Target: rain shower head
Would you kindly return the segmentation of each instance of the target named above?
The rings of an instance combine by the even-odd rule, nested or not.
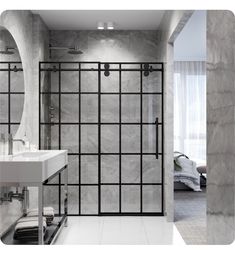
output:
[[[0,54],[8,55],[12,55],[16,52],[14,52],[15,48],[11,47],[6,47],[5,50],[0,50]]]
[[[49,45],[49,49],[52,50],[67,50],[68,55],[69,54],[76,55],[83,54],[83,52],[76,46],[71,47],[67,47],[53,46]]]
[[[76,55],[83,54],[83,52],[77,48],[75,47],[71,47],[73,48],[69,48],[67,52],[68,52],[68,54]]]

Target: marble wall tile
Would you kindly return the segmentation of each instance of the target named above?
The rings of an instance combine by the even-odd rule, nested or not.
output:
[[[117,95],[101,95],[101,122],[119,122],[119,96]]]
[[[143,125],[143,132],[142,130],[143,135],[142,139],[143,147],[143,152],[146,153],[156,153],[156,129],[155,125]],[[160,127],[159,130],[159,135],[158,133],[159,140],[158,142],[159,146],[159,153],[161,149],[161,142],[160,138],[161,136]]]
[[[8,90],[8,73],[6,72],[0,72],[0,92],[7,92]],[[3,68],[7,68],[7,67],[6,63],[5,65],[1,64],[0,67]]]
[[[122,212],[140,212],[140,186],[138,185],[131,185],[125,186],[123,185],[121,190],[122,208]]]
[[[81,122],[93,122],[97,123],[98,121],[98,95],[81,95]]]
[[[161,84],[162,79],[161,74],[160,72],[153,72],[148,75],[150,76],[143,76],[143,92],[160,92],[162,91]]]
[[[161,182],[161,161],[161,157],[159,157],[159,160],[156,160],[155,156],[151,155],[143,155],[143,166],[142,164],[143,170],[142,168],[143,174],[143,183],[150,183]]]
[[[78,122],[79,118],[79,97],[77,94],[73,95],[69,95],[63,94],[61,96],[61,122]],[[59,108],[56,107],[59,106],[59,99],[57,95],[52,95],[52,98],[56,98],[56,102],[53,102],[52,100],[52,106],[56,109],[52,111],[54,115],[54,119],[56,123],[57,119],[58,118],[56,118],[59,113]]]
[[[81,146],[81,152],[84,153],[98,153],[98,127],[95,125],[82,125],[81,128],[81,142],[80,140]],[[78,146],[78,143],[77,144]]]
[[[61,74],[61,91],[64,92],[78,92],[79,90],[79,76],[77,72],[71,71],[62,71]],[[68,68],[67,66],[65,67],[60,67],[63,68]],[[72,67],[75,68],[79,68],[77,67]]]
[[[6,122],[4,123],[8,122],[8,95],[0,94],[0,122]]]
[[[122,155],[121,160],[121,167],[122,165],[121,172],[122,182],[125,183],[140,183],[140,156],[126,155]]]
[[[81,156],[81,183],[84,184],[98,184],[98,156]]]
[[[106,186],[101,186],[101,212],[119,212],[119,186],[109,185],[104,185]]]
[[[59,126],[57,125],[51,125],[49,129],[49,133],[47,134],[48,133],[44,134],[47,136],[48,134],[48,137],[46,137],[46,140],[50,140],[48,142],[50,150],[51,149],[55,149],[55,150],[59,149]]]
[[[119,92],[119,74],[118,72],[110,71],[110,75],[108,76],[101,75],[101,92]]]
[[[235,109],[234,105],[235,93],[235,86],[234,82],[235,78],[234,51],[235,38],[234,33],[235,25],[233,13],[228,11],[207,11],[207,164],[208,168],[207,177],[207,240],[208,244],[228,244],[234,241],[235,231],[234,215],[235,203],[234,173],[235,153],[234,149],[235,133],[234,127],[235,121]]]
[[[59,90],[59,72],[49,72],[50,79],[49,83],[46,87],[46,90],[52,92],[58,92]],[[67,77],[67,73],[63,72],[61,76],[61,81],[63,81],[62,85],[64,83],[65,83]],[[54,67],[58,69],[58,64],[48,65],[50,64],[46,65],[45,64],[44,68],[49,68]],[[66,91],[66,88],[68,91],[71,85],[68,84],[68,88],[67,86],[63,86],[61,87],[61,91]],[[70,82],[73,83],[73,81]]]
[[[10,99],[11,101],[11,117],[10,121],[13,122],[19,122],[20,124],[22,116],[22,115],[24,104],[24,95],[11,95]]]
[[[138,95],[122,95],[121,98],[121,116],[122,122],[127,122],[132,123],[130,122],[139,123],[140,121],[140,96]]]
[[[78,172],[79,163],[78,156],[73,156],[69,155],[68,158],[68,183],[73,184],[73,183],[76,184],[79,182],[79,170]]]
[[[94,186],[82,186],[81,189],[81,213],[84,214],[97,214],[98,212],[98,187]]]
[[[131,72],[125,71],[126,72],[122,72],[121,79],[121,86],[122,92],[140,92],[140,72],[136,72],[132,71]],[[138,66],[131,66],[128,68],[141,68]],[[122,67],[125,68],[127,68],[126,65]]]
[[[12,72],[11,75],[11,92],[24,92],[24,76],[23,72]],[[17,64],[17,67],[22,67],[22,65],[21,64]],[[23,99],[22,101],[24,101]]]
[[[78,125],[61,125],[61,149],[68,150],[69,153],[78,153],[78,146],[79,142],[78,137],[79,129]]]
[[[79,198],[79,187],[77,186],[69,186],[68,189],[68,212],[71,214],[78,214],[79,210],[79,202],[78,204]]]
[[[119,156],[115,155],[103,155],[105,156],[101,156],[101,182],[104,183],[119,183]]]
[[[98,72],[94,72],[96,71],[92,72],[81,72],[81,91],[84,92],[98,92]],[[84,68],[89,68],[89,66],[84,66]],[[98,67],[96,66],[95,68],[97,69]]]
[[[139,153],[140,151],[140,126],[134,125],[122,125],[122,135],[121,140],[122,152],[125,153]]]
[[[151,185],[144,185],[143,188],[143,211],[146,212],[154,212],[156,211],[161,212],[161,186]]]
[[[153,123],[156,121],[156,117],[158,118],[158,122],[161,122],[162,120],[162,100],[161,96],[153,95],[143,95],[142,98],[143,102],[143,106],[142,113],[143,122],[149,123]]]
[[[101,128],[101,152],[104,153],[118,153],[119,151],[119,126],[117,125],[102,125]]]

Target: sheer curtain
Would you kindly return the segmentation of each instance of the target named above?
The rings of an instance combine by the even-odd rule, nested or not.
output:
[[[206,164],[206,73],[205,62],[197,61],[183,61],[174,63],[174,150],[182,152],[188,156],[199,164]]]

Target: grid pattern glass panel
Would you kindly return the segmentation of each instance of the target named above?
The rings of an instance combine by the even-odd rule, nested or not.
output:
[[[69,197],[71,201],[69,208],[69,214],[76,215],[101,215],[105,214],[112,215],[163,215],[162,201],[163,197],[162,163],[163,159],[162,137],[163,133],[163,113],[162,109],[163,99],[163,63],[115,63],[73,62],[69,63],[59,62],[58,63],[48,64],[48,68],[40,72],[44,79],[41,83],[41,92],[49,96],[43,99],[47,107],[41,107],[40,148],[57,149],[68,149],[69,159]],[[158,126],[154,123],[158,117]],[[63,182],[63,177],[58,183]],[[47,110],[53,108],[52,112]]]

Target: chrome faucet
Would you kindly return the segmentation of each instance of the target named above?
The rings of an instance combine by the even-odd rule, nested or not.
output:
[[[23,145],[25,145],[25,141],[21,139],[13,139],[13,138],[12,134],[9,134],[8,139],[8,155],[13,155],[13,143],[16,142],[22,142]]]

